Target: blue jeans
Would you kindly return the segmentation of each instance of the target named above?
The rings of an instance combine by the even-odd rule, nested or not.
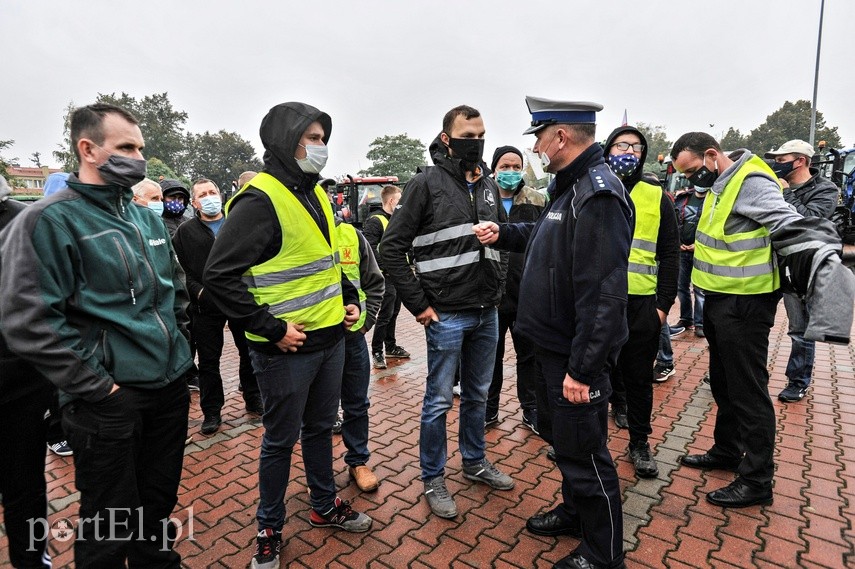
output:
[[[370,456],[368,449],[369,424],[368,411],[370,404],[368,393],[370,378],[370,361],[367,343],[364,335],[360,332],[346,332],[345,341],[345,361],[342,380],[341,395],[341,406],[343,410],[342,439],[347,450],[343,460],[350,466],[366,464]]]
[[[666,320],[661,329],[659,339],[659,350],[656,359],[656,363],[660,365],[669,366],[673,366],[673,352],[670,335],[670,328]]]
[[[815,342],[807,340],[803,337],[809,321],[809,316],[804,302],[795,295],[785,294],[783,298],[789,321],[788,333],[791,338],[791,350],[786,369],[785,374],[789,381],[805,388],[810,386],[815,356]]]
[[[257,514],[258,529],[282,530],[285,518],[284,496],[289,479],[292,451],[299,435],[302,443],[302,452],[310,495],[312,509],[323,512],[333,507],[336,494],[332,465],[332,427],[336,418],[340,395],[344,357],[344,339],[332,347],[310,353],[267,354],[250,347],[250,355],[264,404],[263,424],[265,429],[262,439],[259,468],[259,482],[260,498]]]
[[[703,327],[703,317],[704,291],[691,284],[691,277],[694,253],[693,251],[680,251],[680,265],[678,281],[678,292],[677,296],[680,303],[680,320],[684,322],[694,323],[695,327]],[[694,312],[693,309],[692,298],[689,290],[690,284],[694,295]]]
[[[496,307],[452,312],[437,312],[440,321],[431,323],[425,330],[428,355],[428,372],[420,427],[420,456],[422,479],[426,480],[443,475],[447,457],[446,415],[453,402],[452,386],[457,368],[461,369],[461,391],[459,417],[459,445],[464,465],[476,464],[485,458],[485,428],[486,396],[491,382],[498,335],[498,321]]]

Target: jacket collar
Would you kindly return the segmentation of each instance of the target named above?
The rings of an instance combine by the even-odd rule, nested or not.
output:
[[[103,185],[87,184],[80,181],[76,172],[70,175],[66,183],[70,188],[76,191],[89,201],[94,203],[97,207],[116,213],[129,206],[132,201],[133,195],[131,188],[126,188],[115,185]]]

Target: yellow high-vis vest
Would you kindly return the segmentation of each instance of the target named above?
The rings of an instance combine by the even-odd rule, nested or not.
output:
[[[361,286],[359,239],[356,229],[352,225],[342,222],[336,227],[341,268],[343,273],[356,288],[358,292],[360,313],[360,317],[350,330],[355,331],[361,329],[366,319],[366,300],[367,296]]]
[[[387,217],[382,214],[378,213],[373,215],[370,217],[374,217],[378,218],[381,224],[384,233],[388,226],[389,221]]]
[[[753,156],[742,165],[728,182],[718,197],[711,192],[707,193],[702,214],[697,228],[692,276],[692,283],[700,289],[723,293],[744,295],[768,293],[780,288],[780,279],[771,244],[771,240],[768,230],[762,226],[755,230],[729,235],[725,234],[725,224],[738,197],[743,182],[748,175],[758,173],[764,174],[772,180],[777,179],[771,169],[758,156]]]
[[[259,306],[268,305],[268,312],[276,318],[289,322],[303,325],[306,332],[343,323],[344,311],[341,284],[341,269],[338,263],[338,247],[333,214],[327,195],[319,186],[315,186],[314,191],[324,213],[330,232],[330,245],[315,221],[289,189],[268,173],[259,173],[245,187],[252,186],[264,192],[271,199],[282,233],[282,243],[279,252],[271,259],[249,268],[242,278]],[[246,338],[258,342],[266,342],[265,338],[246,332]],[[230,200],[227,205],[227,213],[234,201]]]
[[[636,220],[632,243],[629,256],[628,273],[628,293],[632,295],[651,295],[656,293],[658,266],[656,259],[656,250],[661,217],[661,210],[662,188],[639,180],[630,192],[630,196],[635,206]]]

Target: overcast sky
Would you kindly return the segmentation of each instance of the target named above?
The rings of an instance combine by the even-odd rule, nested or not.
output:
[[[443,114],[454,105],[467,104],[480,109],[486,123],[486,158],[500,145],[532,146],[534,138],[520,135],[529,122],[524,95],[599,102],[605,107],[598,117],[598,139],[620,124],[625,108],[631,125],[640,121],[664,126],[672,140],[688,130],[704,130],[718,138],[732,125],[746,134],[785,102],[812,98],[820,0],[661,0],[596,2],[568,0],[380,1],[149,0],[145,2],[14,0],[0,0],[0,36],[4,87],[0,93],[0,140],[15,139],[14,147],[3,154],[29,167],[32,152],[40,151],[43,163],[55,164],[51,152],[62,139],[62,116],[67,103],[88,104],[100,93],[125,92],[137,98],[166,91],[175,108],[189,113],[186,128],[192,132],[227,130],[238,132],[262,152],[257,127],[270,106],[287,101],[305,101],[332,115],[333,125],[326,176],[354,173],[367,165],[367,147],[375,137],[405,133],[428,144],[439,131]],[[845,145],[855,146],[855,69],[852,51],[855,0],[826,0],[818,104],[829,125],[838,127]]]

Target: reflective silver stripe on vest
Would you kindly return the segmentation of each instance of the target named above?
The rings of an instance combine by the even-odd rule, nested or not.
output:
[[[341,282],[328,286],[321,290],[302,296],[287,300],[269,307],[269,312],[274,316],[307,308],[318,304],[324,301],[335,297],[341,295]]]
[[[302,278],[313,275],[317,273],[331,268],[338,263],[338,252],[335,257],[329,256],[307,264],[267,274],[243,276],[241,279],[249,288],[260,288],[293,281]]]
[[[361,289],[361,280],[359,279],[348,279],[357,289]]]
[[[706,246],[719,250],[724,250],[732,252],[739,252],[768,247],[771,242],[769,236],[763,237],[751,238],[729,243],[712,237],[697,230],[696,237],[696,241],[701,243]]]
[[[659,267],[630,262],[628,265],[628,271],[633,273],[645,275],[657,275]]]
[[[486,258],[497,262],[501,262],[501,256],[500,252],[494,249],[485,246],[485,254]]]
[[[631,246],[633,248],[643,250],[649,252],[656,253],[656,243],[650,241],[639,239],[633,239]]]
[[[431,245],[440,242],[465,237],[470,235],[474,236],[472,229],[473,224],[470,223],[442,229],[435,232],[422,235],[416,236],[411,244],[415,247],[421,247]]]
[[[704,272],[723,277],[744,278],[767,275],[772,273],[775,269],[773,262],[741,267],[735,267],[715,265],[699,260],[696,255],[694,258],[694,267]]]
[[[461,266],[478,263],[480,255],[479,251],[473,251],[454,256],[438,258],[420,262],[416,261],[416,268],[419,273],[424,273]]]

